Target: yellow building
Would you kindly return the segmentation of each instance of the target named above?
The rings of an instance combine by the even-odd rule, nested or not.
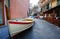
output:
[[[60,10],[59,12],[60,8],[60,0],[40,0],[40,2],[41,12],[43,13],[44,17],[45,20],[54,24],[60,26]]]

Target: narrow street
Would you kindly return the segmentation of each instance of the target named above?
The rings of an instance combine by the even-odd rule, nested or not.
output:
[[[55,25],[52,24],[44,20],[38,19],[33,19],[35,20],[35,24],[29,29],[22,32],[16,36],[13,37],[13,39],[60,39],[60,28]],[[0,29],[0,38],[4,37],[2,38],[4,39],[8,39],[9,37],[8,28],[6,27],[4,27]],[[4,33],[5,33],[5,34],[4,35]],[[3,34],[3,35],[2,36],[2,34]]]
[[[0,39],[60,39],[60,0],[0,0]]]
[[[34,26],[31,26],[33,27],[21,33],[14,37],[14,39],[16,38],[17,39],[60,39],[60,28],[56,27],[57,26],[50,23],[40,19],[35,19],[35,23]]]

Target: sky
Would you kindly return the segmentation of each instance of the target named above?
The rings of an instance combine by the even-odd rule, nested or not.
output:
[[[30,6],[33,6],[38,4],[39,0],[30,0]]]

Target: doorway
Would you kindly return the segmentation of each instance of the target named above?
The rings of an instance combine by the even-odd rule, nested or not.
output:
[[[6,13],[6,19],[9,20],[10,19],[9,14],[9,10],[7,6],[8,5],[5,5]]]
[[[0,0],[0,26],[3,25],[5,25],[4,13],[4,0]]]

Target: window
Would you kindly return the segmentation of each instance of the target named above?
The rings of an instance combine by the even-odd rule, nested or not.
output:
[[[4,25],[4,0],[0,0],[0,25]]]
[[[43,6],[41,10],[44,12],[45,12],[46,8],[46,6],[44,6],[44,8]]]
[[[46,7],[46,9],[49,9],[49,4],[47,4]]]
[[[46,0],[42,0],[41,3],[42,3]]]
[[[57,0],[57,6],[60,5],[60,0]]]
[[[42,13],[42,9],[41,7],[41,11]]]
[[[60,17],[59,13],[60,15],[60,12],[58,11],[54,12],[57,14],[55,14],[56,16],[54,17]]]
[[[51,1],[49,4],[49,9],[51,9],[52,8]]]

